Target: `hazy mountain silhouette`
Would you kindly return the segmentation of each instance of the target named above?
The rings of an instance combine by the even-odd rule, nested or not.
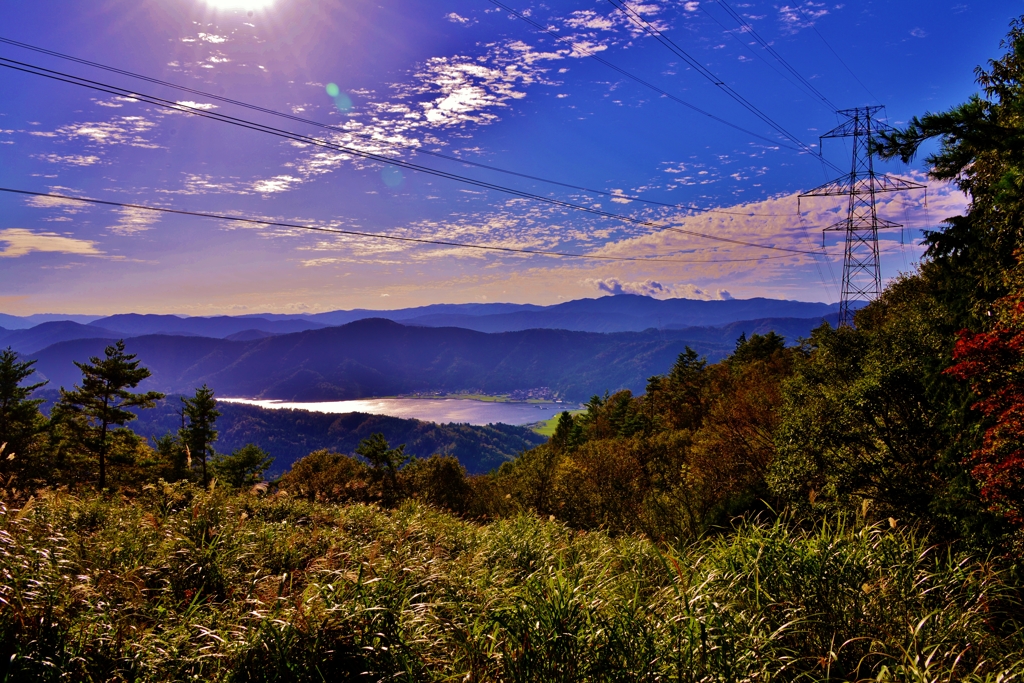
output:
[[[571,398],[586,398],[593,393],[623,387],[642,389],[648,376],[667,369],[687,343],[678,332],[625,333],[609,335],[551,330],[488,334],[456,328],[430,328],[407,326],[381,319],[369,319],[341,326],[245,342],[196,337],[149,335],[130,339],[128,346],[154,374],[141,388],[186,393],[205,382],[223,396],[296,400],[339,400],[424,391],[456,391],[469,389],[498,393],[547,385]],[[72,361],[100,354],[108,341],[78,340],[56,344],[36,354],[38,372],[56,386],[69,386],[80,379]],[[703,342],[701,348],[717,358],[729,350],[723,346]]]
[[[536,310],[526,310],[479,315],[460,313],[433,313],[402,318],[402,323],[429,326],[452,326],[486,332],[499,332],[530,329],[559,329],[594,332],[642,331],[651,328],[674,329],[698,326],[718,326],[740,321],[770,318],[823,318],[837,311],[834,305],[758,298],[743,300],[711,300],[669,299],[661,300],[635,295],[618,295],[609,297],[576,300]]]
[[[68,316],[107,330],[113,330],[126,337],[153,334],[195,335],[222,338],[253,330],[270,334],[282,334],[347,324],[361,319],[382,318],[406,324],[435,327],[459,327],[487,332],[500,332],[530,329],[561,329],[596,332],[641,331],[651,328],[677,329],[696,326],[718,326],[740,321],[771,318],[821,318],[837,312],[836,305],[760,298],[723,300],[659,299],[634,295],[621,295],[576,300],[550,306],[500,303],[440,304],[387,311],[361,309],[313,314],[257,314],[238,316],[195,317],[125,314],[96,319],[88,316]],[[26,317],[0,316],[0,325],[10,330],[31,327],[39,321],[58,319],[53,314]],[[250,333],[245,338],[256,338]]]
[[[4,328],[9,331],[30,328],[46,322],[61,321],[70,321],[82,324],[86,324],[102,317],[97,315],[55,314],[48,313],[25,316],[17,316],[0,313],[0,327]]]
[[[21,354],[32,354],[53,344],[65,341],[92,338],[99,338],[107,340],[115,340],[125,335],[117,331],[107,329],[97,326],[85,325],[69,321],[44,322],[28,329],[6,330],[0,331],[0,348],[10,347]]]
[[[223,338],[240,332],[256,330],[271,334],[284,334],[326,327],[324,323],[301,319],[287,320],[272,320],[262,317],[248,317],[244,318],[227,316],[207,317],[181,317],[172,315],[134,314],[119,314],[94,321],[89,325],[119,331],[124,336],[136,336],[152,334],[195,335],[216,338]]]
[[[341,400],[419,392],[473,390],[497,394],[546,385],[571,400],[584,400],[596,393],[624,388],[642,392],[650,375],[665,373],[688,344],[714,361],[730,353],[739,334],[772,325],[765,321],[722,328],[695,328],[605,334],[542,329],[488,334],[467,329],[420,327],[373,318],[341,326],[245,341],[180,336],[146,335],[129,340],[128,347],[154,374],[139,388],[187,394],[205,382],[222,396],[307,401]],[[81,379],[73,361],[101,354],[108,341],[84,339],[57,343],[35,354],[38,374],[50,380],[52,388],[70,386]],[[787,321],[787,329],[808,331],[821,320]]]

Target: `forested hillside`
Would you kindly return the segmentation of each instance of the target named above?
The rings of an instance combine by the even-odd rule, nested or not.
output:
[[[585,400],[592,394],[622,387],[642,388],[647,378],[668,365],[689,342],[716,358],[725,355],[730,345],[721,343],[721,332],[707,340],[694,341],[685,332],[665,331],[607,334],[546,330],[488,334],[462,329],[407,326],[381,319],[368,319],[341,326],[246,341],[156,335],[131,338],[130,349],[153,373],[140,387],[166,393],[188,393],[205,382],[223,396],[308,401],[341,400],[419,392],[456,392],[469,390],[497,394],[547,385],[570,400]],[[34,355],[36,375],[55,386],[69,387],[79,379],[75,361],[101,353],[110,340],[88,339],[55,344]]]
[[[452,455],[472,474],[483,474],[547,440],[528,428],[501,424],[478,426],[463,424],[438,424],[417,420],[358,413],[336,415],[297,410],[268,409],[236,403],[217,403],[220,414],[216,422],[218,437],[214,448],[227,454],[250,444],[255,444],[272,455],[274,461],[266,473],[269,478],[280,475],[297,460],[315,450],[325,449],[352,455],[361,441],[379,432],[391,443],[405,444],[405,451],[411,456],[426,458],[434,454]],[[154,441],[165,434],[176,433],[180,427],[180,397],[172,396],[158,403],[154,409],[139,411],[139,418],[131,423],[131,430]]]

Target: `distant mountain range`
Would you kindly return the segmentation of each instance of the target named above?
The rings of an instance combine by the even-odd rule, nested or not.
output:
[[[419,392],[476,390],[496,394],[546,385],[572,399],[584,399],[595,393],[622,387],[642,389],[648,376],[665,371],[688,342],[677,332],[656,331],[604,334],[550,330],[536,330],[491,334],[456,328],[432,328],[408,326],[382,319],[368,319],[340,326],[245,341],[188,336],[148,335],[130,339],[128,346],[154,374],[139,387],[171,393],[189,393],[206,382],[221,396],[309,401],[341,400]],[[109,339],[81,339],[54,344],[32,355],[37,361],[37,372],[53,385],[69,387],[81,378],[72,362],[101,354]],[[700,345],[719,357],[732,347],[705,341]]]
[[[382,319],[367,319],[339,326],[244,341],[192,336],[146,335],[130,339],[128,347],[154,374],[139,388],[174,393],[189,393],[205,382],[221,396],[306,401],[329,401],[434,391],[479,391],[496,395],[546,385],[570,400],[585,400],[592,395],[624,388],[642,392],[650,375],[665,373],[688,344],[714,361],[730,353],[739,334],[771,329],[806,334],[821,320],[807,319],[737,323],[724,327],[634,332],[596,333],[538,329],[513,332],[485,333],[459,328],[434,328],[405,325]],[[100,355],[110,339],[94,338],[60,342],[35,353],[37,374],[51,382],[51,387],[70,387],[81,379],[73,361]]]
[[[37,373],[50,381],[50,388],[69,387],[81,379],[72,361],[100,354],[109,341],[124,338],[154,374],[145,388],[187,393],[206,382],[222,396],[295,400],[338,400],[429,391],[480,391],[498,393],[548,386],[570,400],[586,400],[592,394],[621,388],[642,391],[650,375],[664,373],[687,344],[713,361],[728,355],[740,335],[775,331],[793,342],[824,322],[836,320],[835,305],[767,299],[708,301],[621,295],[573,301],[548,307],[513,304],[446,304],[383,312],[356,310],[307,315],[266,315],[199,317],[129,314],[74,320],[48,320],[24,327],[25,319],[3,318],[19,329],[0,327],[0,345],[38,359]],[[51,316],[32,316],[34,322]]]
[[[549,306],[522,304],[442,304],[388,311],[360,310],[290,315],[269,314],[240,316],[188,317],[169,315],[122,314],[107,317],[39,315],[22,318],[0,314],[0,344],[14,331],[51,325],[59,321],[71,321],[87,329],[65,326],[55,333],[55,341],[106,335],[111,331],[124,337],[151,334],[193,335],[217,338],[240,337],[247,339],[276,334],[284,334],[346,324],[364,319],[382,318],[409,325],[432,327],[459,327],[486,332],[506,332],[530,329],[558,329],[589,332],[621,332],[725,325],[739,321],[779,318],[824,318],[838,311],[835,305],[771,299],[724,300],[658,299],[633,295],[620,295],[591,299],[582,299]]]

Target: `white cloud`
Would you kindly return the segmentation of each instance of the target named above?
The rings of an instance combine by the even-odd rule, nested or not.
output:
[[[27,204],[35,208],[53,209],[57,208],[61,209],[64,213],[75,214],[83,210],[84,204],[73,200],[51,197],[36,196],[26,199]],[[65,188],[50,188],[55,191],[58,191]]]
[[[272,178],[260,180],[253,183],[252,188],[254,191],[262,194],[269,194],[289,191],[293,185],[301,182],[301,179],[293,176],[285,175],[279,175]]]
[[[784,32],[791,34],[796,33],[803,29],[813,27],[818,19],[829,14],[824,3],[816,3],[811,0],[794,5],[784,5],[778,8],[779,20],[783,27]]]
[[[146,139],[143,135],[155,127],[155,123],[140,116],[122,116],[103,122],[91,122],[72,124],[58,128],[56,133],[68,139],[83,139],[90,143],[103,146],[123,144],[135,147],[154,149],[160,147]]]
[[[461,16],[454,12],[452,12],[446,15],[446,17],[450,22],[466,26],[476,23],[475,21],[465,17]]]
[[[28,229],[16,228],[0,230],[0,243],[7,245],[0,251],[0,257],[10,258],[23,256],[33,252],[51,252],[80,255],[99,256],[104,253],[96,248],[95,242],[77,239],[47,232],[34,232]]]
[[[119,219],[117,224],[110,226],[110,230],[118,234],[125,235],[130,235],[147,230],[159,220],[159,215],[155,212],[129,207],[119,208]]]
[[[65,164],[75,166],[89,166],[97,163],[100,161],[99,157],[92,155],[68,155],[49,154],[45,155],[34,155],[35,157],[51,163]]]
[[[729,292],[723,289],[711,290],[703,289],[692,284],[683,283],[671,284],[663,283],[650,279],[638,282],[624,282],[615,278],[592,279],[584,281],[597,288],[598,291],[614,295],[630,294],[650,297],[659,299],[680,298],[708,300],[729,300],[733,298]]]
[[[498,120],[498,112],[526,96],[526,87],[540,83],[550,84],[541,63],[564,59],[570,51],[538,52],[522,41],[515,40],[488,46],[486,53],[477,57],[462,55],[432,58],[417,69],[408,82],[391,84],[392,97],[378,100],[371,91],[352,91],[362,99],[346,116],[340,126],[345,132],[330,134],[331,143],[378,155],[400,157],[404,148],[416,148],[424,145],[441,146],[446,143],[434,136],[434,131],[488,125]],[[277,184],[272,191],[285,191],[309,177],[332,172],[345,162],[363,168],[369,163],[347,152],[311,147],[294,164],[300,178],[293,177],[286,185]],[[323,84],[309,84],[321,89]]]
[[[194,109],[205,110],[210,110],[218,108],[216,105],[209,103],[202,103],[191,101],[186,100],[184,101],[177,101],[176,104]]]
[[[610,30],[616,27],[616,21],[607,16],[599,14],[592,10],[580,10],[571,13],[569,17],[564,22],[565,25],[574,29]]]
[[[612,196],[611,200],[613,203],[624,204],[628,204],[634,201],[626,197],[624,191],[620,189],[612,189],[611,192]]]

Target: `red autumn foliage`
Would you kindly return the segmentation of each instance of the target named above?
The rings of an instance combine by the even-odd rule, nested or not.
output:
[[[981,485],[981,495],[992,511],[1002,515],[1016,527],[1024,529],[1024,303],[1019,295],[1006,298],[997,302],[997,322],[990,331],[982,333],[961,332],[953,353],[956,363],[945,372],[968,382],[979,399],[973,406],[991,422],[985,433],[982,445],[972,453],[972,473]]]

